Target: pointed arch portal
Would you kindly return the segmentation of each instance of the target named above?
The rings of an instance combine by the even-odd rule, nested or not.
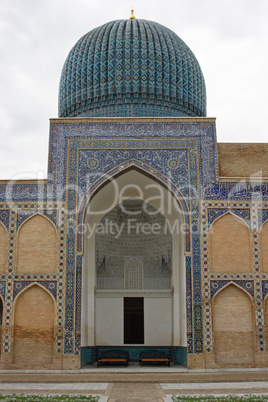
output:
[[[180,229],[183,225],[183,216],[179,203],[168,190],[151,177],[132,168],[110,181],[97,192],[88,204],[85,212],[83,241],[84,249],[82,260],[82,288],[81,347],[106,346],[126,346],[124,339],[124,299],[132,296],[144,299],[144,346],[176,346],[187,347],[186,298],[186,280],[184,250],[184,235]],[[156,248],[153,252],[153,240],[150,236],[153,224],[155,229],[159,229],[161,234]],[[134,236],[127,233],[126,220],[131,221]],[[146,261],[146,242],[150,243],[147,253],[151,255],[152,264],[157,266],[150,266],[150,261]],[[105,234],[105,230],[109,230],[109,222],[118,226],[113,225],[114,237],[109,232]],[[152,285],[162,276],[166,280],[158,281],[158,285]],[[161,231],[164,227],[168,228],[165,237]],[[137,208],[143,211],[135,215]],[[170,277],[168,283],[168,273],[170,269]],[[106,277],[106,286],[102,285],[104,281]]]
[[[193,353],[203,353],[203,307],[200,246],[200,177],[198,157],[199,146],[207,136],[207,131],[196,132],[189,138],[179,130],[189,128],[186,122],[174,124],[174,131],[170,123],[160,122],[152,125],[132,122],[122,124],[105,126],[93,123],[88,124],[85,138],[80,136],[80,132],[75,125],[70,125],[70,139],[68,143],[67,157],[68,186],[66,196],[69,218],[67,222],[66,281],[67,285],[65,295],[66,312],[65,319],[64,353],[70,355],[74,353],[76,362],[81,352],[81,364],[93,363],[98,351],[97,324],[98,319],[97,304],[101,295],[96,290],[96,257],[94,228],[104,216],[124,199],[132,197],[139,198],[158,210],[172,227],[172,262],[170,323],[158,325],[156,329],[167,328],[171,331],[169,346],[165,347],[175,361],[187,366],[193,359]],[[157,140],[153,134],[156,126],[161,134]],[[145,305],[144,309],[145,333],[147,320]],[[152,298],[146,297],[145,302],[152,303]],[[137,274],[137,265],[130,269]],[[161,297],[161,302],[166,303],[168,298]],[[99,264],[105,266],[105,258]],[[103,128],[108,130],[103,137]],[[164,257],[163,266],[167,262]],[[157,320],[151,320],[153,325]],[[168,133],[168,139],[164,136]]]

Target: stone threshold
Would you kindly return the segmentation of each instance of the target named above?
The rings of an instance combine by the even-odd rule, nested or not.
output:
[[[0,370],[0,374],[32,374],[30,373],[39,374],[87,374],[118,373],[133,374],[137,373],[138,374],[145,373],[156,374],[160,373],[165,374],[186,373],[190,374],[217,373],[246,373],[263,373],[268,372],[268,368],[233,368],[205,369],[188,369],[182,366],[176,365],[170,366],[172,367],[160,366],[155,367],[149,366],[142,366],[142,367],[137,364],[130,363],[128,367],[102,367],[98,368],[95,366],[86,366],[78,370],[48,370],[20,369],[8,370],[6,369]]]

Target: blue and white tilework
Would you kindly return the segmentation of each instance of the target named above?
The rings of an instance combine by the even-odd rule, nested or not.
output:
[[[3,353],[11,353],[11,336],[10,332],[13,302],[19,291],[35,282],[43,286],[54,296],[57,309],[57,353],[80,354],[81,282],[83,243],[75,229],[83,220],[84,211],[92,195],[107,182],[107,177],[112,177],[132,168],[138,170],[162,183],[179,202],[186,220],[195,229],[185,237],[188,354],[195,353],[212,352],[212,333],[211,302],[221,288],[233,282],[244,289],[255,302],[259,352],[265,350],[263,335],[263,313],[268,291],[268,274],[262,272],[259,248],[259,232],[262,224],[268,220],[268,183],[241,183],[219,182],[214,119],[175,119],[112,120],[84,119],[52,120],[50,135],[48,182],[39,184],[0,183],[0,220],[7,230],[8,244],[8,258],[6,272],[1,275],[2,296],[4,300],[5,328],[3,335]],[[252,234],[253,271],[246,274],[212,274],[209,269],[209,249],[208,230],[218,217],[229,212],[237,216],[247,224]],[[36,213],[46,216],[55,226],[59,235],[58,269],[56,275],[18,275],[15,270],[17,232],[25,220]]]

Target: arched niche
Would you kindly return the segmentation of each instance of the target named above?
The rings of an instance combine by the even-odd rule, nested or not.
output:
[[[210,271],[214,273],[244,273],[253,271],[252,270],[251,239],[250,231],[249,228],[243,220],[231,213],[226,213],[217,219],[212,225],[209,232],[210,258]]]
[[[8,240],[7,231],[4,225],[0,222],[0,272],[2,273],[6,272],[7,267],[8,251]]]
[[[260,237],[261,255],[261,266],[262,272],[267,273],[268,273],[268,221],[266,221],[263,225],[261,229]]]
[[[56,272],[58,241],[58,236],[56,228],[50,220],[42,215],[36,214],[25,221],[19,229],[17,236],[18,241],[17,252],[17,258],[16,273],[35,273],[52,274]]]
[[[254,362],[255,356],[255,348],[253,312],[252,300],[248,294],[241,288],[233,284],[230,284],[219,291],[214,298],[212,307],[213,339],[213,347],[215,355],[215,361],[219,364],[249,364]]]
[[[135,197],[131,197],[116,206],[101,219],[96,230],[96,253],[97,289],[128,289],[133,290],[148,289],[171,289],[171,283],[172,263],[171,259],[172,253],[172,237],[170,228],[168,222],[165,218],[158,210],[139,198]]]
[[[165,338],[165,342],[170,346],[187,346],[186,325],[186,281],[184,251],[184,237],[180,229],[183,224],[183,216],[179,205],[170,192],[148,175],[133,169],[124,172],[119,176],[108,182],[95,194],[88,205],[85,213],[84,228],[84,249],[82,267],[82,299],[81,346],[93,346],[99,344],[100,340],[97,333],[97,327],[98,317],[102,317],[102,327],[109,333],[110,340],[105,344],[110,345],[123,345],[123,300],[125,293],[109,295],[98,294],[97,281],[96,231],[99,223],[104,216],[126,199],[135,198],[144,201],[153,208],[160,212],[171,228],[172,253],[171,258],[172,273],[171,278],[171,289],[166,293],[166,297],[145,297],[144,293],[140,293],[151,312],[153,308],[154,314],[147,315],[147,319],[148,333],[154,332],[160,334],[154,339],[147,334],[145,329],[145,340],[144,344],[154,346],[157,339],[161,339],[161,332],[169,332],[169,339]],[[169,313],[170,317],[168,327],[157,321],[157,312],[162,310],[165,305],[170,307]],[[103,302],[103,307],[109,299],[110,311],[108,320],[104,319],[107,314],[105,307],[101,308],[100,298]],[[121,320],[116,329],[109,323],[117,321],[116,315],[121,316]],[[98,269],[102,269],[101,264],[103,260],[99,259]]]
[[[54,339],[55,303],[53,297],[44,288],[37,284],[35,284],[26,288],[19,294],[15,300],[14,327],[14,363],[19,366],[45,366],[53,363]]]

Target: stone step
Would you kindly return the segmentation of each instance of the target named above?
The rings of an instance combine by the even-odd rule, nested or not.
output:
[[[94,371],[90,372],[89,370],[86,372],[82,370],[78,373],[66,372],[46,372],[34,371],[28,372],[0,371],[0,383],[85,383],[122,383],[126,382],[131,383],[199,383],[247,382],[267,381],[268,375],[268,371],[247,370],[235,371],[228,370],[223,371],[203,372],[192,371],[184,372],[171,372],[166,368],[163,367],[161,371],[151,370],[140,372],[134,372],[128,371],[128,368],[120,371],[111,371],[114,369],[104,369],[98,372]]]

